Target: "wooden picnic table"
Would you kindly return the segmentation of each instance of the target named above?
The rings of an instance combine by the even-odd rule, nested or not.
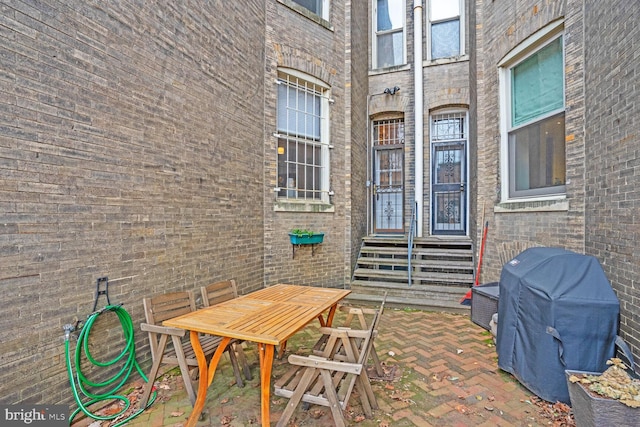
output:
[[[261,389],[261,418],[263,426],[270,426],[270,398],[271,376],[275,348],[278,344],[282,352],[289,338],[316,318],[320,321],[321,326],[331,326],[338,302],[352,291],[342,289],[322,288],[285,284],[278,284],[216,305],[198,310],[163,322],[165,326],[189,330],[191,343],[195,352],[200,372],[196,402],[185,427],[194,427],[204,407],[207,390],[213,379],[215,371],[224,351],[231,339],[245,340],[258,343]],[[208,367],[199,339],[199,333],[211,334],[223,337],[222,342],[214,354]],[[322,316],[327,311],[326,319]]]

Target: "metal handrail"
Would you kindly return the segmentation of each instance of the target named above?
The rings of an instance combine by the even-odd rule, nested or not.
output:
[[[415,202],[413,207],[408,238],[408,284],[410,287],[412,284],[412,253],[414,244],[413,243],[414,237],[416,232],[417,224],[417,217],[416,219],[417,211],[417,202]]]

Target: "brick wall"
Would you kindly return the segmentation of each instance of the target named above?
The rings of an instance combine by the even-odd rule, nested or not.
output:
[[[636,74],[640,33],[634,25],[640,18],[640,8],[635,4],[620,0],[603,7],[596,1],[529,1],[512,2],[476,2],[478,23],[481,28],[477,35],[478,187],[478,206],[486,202],[490,228],[482,278],[484,282],[497,280],[502,266],[497,250],[502,242],[526,242],[547,246],[557,246],[597,256],[621,302],[621,333],[636,355],[640,354],[640,329],[637,286],[640,261],[635,248],[640,237],[638,211],[639,156],[638,141],[639,125],[634,118],[638,116]],[[565,23],[567,193],[567,209],[550,213],[525,202],[516,212],[508,213],[499,210],[499,164],[498,81],[496,69],[500,59],[520,42],[546,24],[561,18]]]
[[[584,140],[582,128],[584,116],[584,98],[581,88],[583,77],[582,28],[581,23],[582,18],[581,3],[574,1],[541,1],[530,0],[513,2],[476,2],[476,17],[478,31],[476,35],[476,65],[477,108],[477,176],[478,242],[481,236],[483,211],[485,221],[489,221],[489,230],[483,260],[481,282],[497,281],[503,264],[499,256],[499,249],[502,244],[515,241],[548,246],[559,246],[580,252],[584,252]],[[500,205],[500,142],[498,64],[501,59],[528,37],[548,24],[559,19],[565,19],[565,68],[571,71],[566,77],[567,193],[567,206],[558,211],[550,211],[535,204]]]
[[[348,13],[347,20],[350,33],[347,49],[347,70],[349,77],[346,84],[350,88],[348,95],[351,101],[347,107],[346,116],[346,122],[350,124],[350,144],[351,148],[349,156],[351,167],[351,174],[348,180],[349,184],[348,190],[350,207],[346,212],[350,212],[350,237],[351,255],[348,270],[349,277],[357,259],[362,239],[367,230],[367,194],[366,183],[367,179],[368,133],[368,122],[366,105],[368,92],[368,61],[370,10],[364,7],[357,1],[348,1],[347,6]]]
[[[347,74],[345,56],[345,45],[348,39],[349,26],[346,22],[347,13],[351,11],[342,1],[331,2],[329,21],[324,22],[313,19],[286,0],[267,2],[266,14],[268,23],[265,40],[266,69],[264,74],[265,100],[263,107],[265,112],[264,167],[264,203],[265,233],[264,282],[269,285],[281,282],[328,287],[344,287],[350,279],[352,242],[350,232],[351,146],[350,124],[346,108],[352,108],[346,85]],[[331,97],[334,101],[330,106],[330,138],[334,148],[330,149],[331,187],[335,194],[332,208],[318,210],[319,206],[311,204],[307,206],[289,204],[283,209],[284,204],[278,203],[273,190],[276,186],[277,158],[277,141],[273,134],[276,129],[276,115],[277,98],[276,81],[278,67],[291,68],[319,79],[329,86]],[[325,233],[324,242],[317,247],[314,256],[310,246],[301,246],[293,259],[288,233],[293,228],[310,229]]]
[[[93,306],[96,277],[109,276],[111,303],[122,303],[138,325],[142,319],[142,296],[180,289],[195,289],[216,279],[236,278],[241,294],[263,286],[263,146],[265,1],[227,2],[188,1],[152,4],[71,0],[1,4],[0,89],[0,279],[3,312],[0,339],[0,394],[3,402],[70,402],[71,395],[63,359],[62,324],[87,317]],[[119,324],[106,319],[97,333],[108,338],[96,344],[102,356],[119,351]],[[138,358],[147,363],[149,356],[145,337],[137,329]]]
[[[621,302],[621,334],[632,347],[636,356],[640,355],[640,303],[638,290],[640,286],[640,255],[637,249],[640,238],[640,191],[640,124],[638,120],[640,113],[638,78],[639,67],[637,59],[640,53],[640,31],[636,25],[640,20],[640,8],[637,3],[618,0],[608,3],[604,9],[599,2],[589,1],[585,2],[585,95],[587,102],[585,118],[586,152],[586,251],[600,260]]]

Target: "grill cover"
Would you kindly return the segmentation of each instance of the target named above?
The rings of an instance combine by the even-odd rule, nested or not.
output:
[[[499,286],[500,302],[498,307],[497,348],[499,367],[512,374],[526,387],[542,399],[552,402],[560,401],[569,404],[570,400],[564,369],[601,372],[607,368],[606,361],[614,356],[619,317],[619,302],[605,274],[596,258],[557,248],[535,247],[526,250],[518,255],[503,267]]]

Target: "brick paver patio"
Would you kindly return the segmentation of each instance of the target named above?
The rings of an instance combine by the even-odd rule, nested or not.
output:
[[[378,353],[388,372],[395,372],[393,378],[372,381],[379,406],[372,419],[364,419],[357,398],[352,397],[347,413],[351,424],[364,427],[379,426],[532,426],[553,425],[552,420],[534,403],[535,397],[510,375],[503,372],[497,367],[497,356],[489,333],[471,322],[468,315],[387,309],[382,319],[380,333],[376,341]],[[235,386],[229,361],[222,362],[209,392],[204,415],[198,426],[238,426],[257,425],[260,416],[257,353],[251,343],[246,350],[255,377],[242,388]],[[158,400],[150,408],[126,425],[152,427],[182,425],[190,412],[191,407],[179,377],[168,375],[159,382]],[[332,419],[328,408],[312,406],[306,411],[300,406],[289,424],[295,426],[332,426]],[[308,353],[317,335],[316,326],[312,325],[297,335],[288,343],[287,352]],[[272,421],[276,422],[287,400],[272,395]],[[286,357],[275,361],[273,374],[276,378],[287,368]],[[339,325],[341,318],[337,317],[335,325]]]

